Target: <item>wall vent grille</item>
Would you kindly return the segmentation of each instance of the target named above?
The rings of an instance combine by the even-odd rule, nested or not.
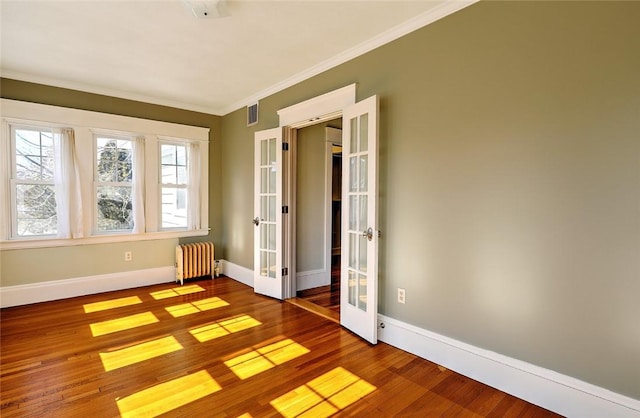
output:
[[[257,102],[255,103],[247,106],[247,126],[251,126],[257,124],[258,122],[258,104]]]

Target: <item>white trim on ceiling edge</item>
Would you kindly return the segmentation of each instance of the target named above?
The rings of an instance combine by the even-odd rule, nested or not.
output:
[[[534,404],[568,417],[577,417],[640,418],[640,401],[551,370],[474,346],[403,322],[383,315],[378,315],[379,324],[384,324],[384,328],[378,327],[378,340],[418,356]],[[226,276],[252,287],[253,281],[253,271],[225,260],[222,260],[222,271]]]
[[[362,43],[296,74],[257,93],[226,106],[215,107],[185,103],[164,98],[154,97],[102,87],[28,74],[19,72],[3,71],[1,77],[36,83],[125,99],[198,112],[222,116],[252,104],[321,73],[384,45],[443,18],[475,3],[480,0],[445,0],[441,4],[374,37]]]

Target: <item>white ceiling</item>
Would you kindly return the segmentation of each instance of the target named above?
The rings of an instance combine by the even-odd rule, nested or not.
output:
[[[3,77],[47,84],[220,115],[228,113],[368,51],[466,6],[474,1],[444,0],[380,1],[325,1],[229,0],[227,7],[232,16],[216,19],[210,18],[200,19],[191,14],[180,0],[150,1],[140,0],[118,1],[21,0],[17,1],[0,0],[1,29],[0,72]]]

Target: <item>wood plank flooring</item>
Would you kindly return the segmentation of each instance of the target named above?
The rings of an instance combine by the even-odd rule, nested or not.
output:
[[[166,284],[11,308],[1,309],[0,381],[1,417],[71,417],[166,416],[196,417],[349,416],[380,417],[402,416],[517,417],[550,417],[554,414],[383,343],[372,347],[333,322],[290,304],[255,295],[251,288],[225,277],[219,279],[186,282],[184,286]]]

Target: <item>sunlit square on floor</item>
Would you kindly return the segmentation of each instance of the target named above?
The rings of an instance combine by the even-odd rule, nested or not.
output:
[[[203,370],[198,372],[156,385],[120,399],[116,401],[122,417],[154,417],[168,412],[221,390],[221,386],[211,377],[207,371]]]
[[[132,315],[121,318],[90,324],[92,335],[95,337],[121,331],[135,328],[141,326],[159,322],[158,318],[150,312],[146,312],[138,314]]]
[[[237,356],[224,362],[226,366],[230,368],[232,372],[241,379],[245,379],[251,377],[310,352],[310,350],[290,339],[286,339]]]
[[[136,296],[127,297],[109,300],[87,304],[83,305],[85,313],[89,313],[107,310],[142,303],[142,300]]]
[[[214,297],[201,300],[177,305],[165,308],[174,318],[188,315],[199,312],[210,310],[229,305],[226,301],[217,297]]]
[[[205,289],[198,285],[187,285],[159,291],[153,292],[149,294],[155,299],[158,300],[190,294],[205,291]]]
[[[376,390],[376,387],[341,367],[338,367],[289,392],[270,402],[273,407],[285,417],[307,416],[312,417],[327,417],[349,406]]]
[[[209,324],[190,330],[190,334],[194,336],[201,343],[225,336],[230,334],[261,325],[261,322],[248,315],[242,315]]]
[[[166,354],[180,350],[184,347],[172,336],[166,337],[138,344],[128,347],[104,353],[100,353],[100,357],[102,361],[105,371],[109,371],[137,363]]]

